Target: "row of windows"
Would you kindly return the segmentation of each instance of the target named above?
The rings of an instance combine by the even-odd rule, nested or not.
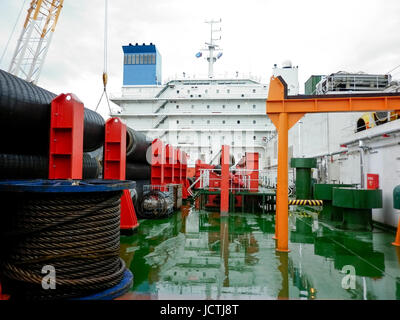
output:
[[[253,109],[256,109],[256,105],[254,103],[253,105]],[[240,109],[241,107],[241,105],[237,105],[237,109]],[[178,109],[181,107],[178,105],[176,105],[176,109]],[[226,105],[222,105],[222,108],[225,109],[226,107]],[[207,105],[206,108],[209,109],[210,109],[210,105]],[[191,109],[194,109],[194,105],[191,105]]]
[[[225,140],[225,136],[221,136],[221,138],[224,142]],[[253,136],[253,140],[257,140],[257,136]],[[211,136],[206,137],[209,139],[207,140],[211,140]],[[234,140],[230,141],[233,143],[231,144],[234,144]],[[179,137],[176,138],[179,139]]]
[[[125,54],[124,57],[124,64],[132,65],[137,64],[155,64],[156,62],[156,56],[153,52],[153,54]]]
[[[191,120],[191,124],[195,124],[195,121],[193,120]],[[222,124],[224,124],[227,122],[224,120],[222,120]],[[180,123],[179,120],[176,120],[177,125],[178,124]],[[256,124],[256,120],[252,120],[254,121],[251,123]],[[207,124],[210,124],[210,120],[207,120]],[[240,124],[240,120],[237,120],[237,124]]]
[[[221,91],[223,92],[230,93],[230,89],[226,89],[226,91],[224,90],[216,89],[215,91],[217,94],[221,92]],[[205,89],[204,93],[207,94],[209,90],[207,89]],[[252,93],[256,93],[256,89],[252,89]],[[177,90],[176,93],[179,94],[180,92],[180,90]],[[187,90],[187,93],[190,94],[190,90]],[[244,94],[241,95],[244,96]],[[193,95],[190,96],[193,97]],[[199,96],[201,96],[200,94]]]

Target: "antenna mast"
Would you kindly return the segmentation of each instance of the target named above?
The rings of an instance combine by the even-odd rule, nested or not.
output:
[[[207,60],[209,64],[209,68],[208,75],[209,78],[214,78],[213,65],[217,60],[217,58],[219,59],[222,54],[220,53],[218,57],[214,57],[214,52],[217,51],[221,51],[219,48],[218,50],[219,46],[214,42],[221,40],[221,36],[218,38],[214,38],[214,33],[219,32],[221,32],[221,28],[217,29],[213,29],[213,25],[216,24],[223,22],[221,18],[220,20],[216,21],[214,20],[206,21],[204,22],[210,24],[210,42],[208,43],[204,43],[206,44],[208,48],[206,49],[201,50],[204,51],[209,51],[209,57],[207,57]]]

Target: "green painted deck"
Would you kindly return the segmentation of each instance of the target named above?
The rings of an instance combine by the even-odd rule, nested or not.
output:
[[[185,213],[178,212],[168,219],[160,220],[141,220],[137,233],[132,236],[121,236],[121,255],[134,275],[134,285],[132,291],[120,299],[360,299],[400,299],[400,249],[390,245],[394,238],[394,234],[375,229],[371,232],[360,232],[342,231],[317,220],[317,215],[310,216],[294,213],[290,214],[290,253],[276,254],[273,237],[275,228],[274,215],[268,214],[232,213],[227,217],[220,217],[219,213],[200,211],[186,208]],[[354,270],[354,278],[350,275]]]

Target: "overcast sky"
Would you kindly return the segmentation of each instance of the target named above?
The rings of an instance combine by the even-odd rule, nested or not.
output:
[[[109,0],[109,93],[117,93],[121,90],[123,53],[121,46],[130,43],[155,43],[162,56],[162,70],[163,80],[180,74],[207,74],[207,62],[203,59],[196,59],[195,55],[209,39],[209,26],[203,22],[209,19],[222,19],[222,38],[220,44],[224,51],[223,56],[216,64],[214,69],[217,74],[249,73],[262,78],[263,82],[268,82],[273,64],[289,59],[299,67],[299,78],[301,93],[304,89],[304,83],[311,74],[328,74],[342,70],[353,72],[386,73],[400,64],[400,0],[394,0],[246,0]],[[102,91],[104,7],[104,0],[65,0],[57,28],[38,84],[54,93],[73,92],[90,108],[94,109]],[[2,55],[24,0],[0,0],[0,56]],[[25,8],[0,67],[7,70],[26,14]],[[99,110],[105,117],[109,111],[103,103]],[[395,78],[400,78],[400,68],[393,73]],[[27,9],[29,0],[24,3]]]

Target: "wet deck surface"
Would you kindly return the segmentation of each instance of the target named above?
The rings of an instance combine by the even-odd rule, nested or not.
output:
[[[360,299],[400,299],[400,249],[391,245],[395,235],[376,229],[372,232],[355,232],[338,230],[327,224],[320,222],[314,217],[306,217],[292,213],[290,220],[290,254],[280,254],[275,251],[275,242],[272,238],[275,230],[274,215],[264,214],[249,214],[235,213],[223,218],[217,213],[197,211],[186,205],[183,210],[164,220],[141,220],[136,235],[121,237],[121,256],[134,275],[134,285],[131,292],[125,295],[120,299]]]

